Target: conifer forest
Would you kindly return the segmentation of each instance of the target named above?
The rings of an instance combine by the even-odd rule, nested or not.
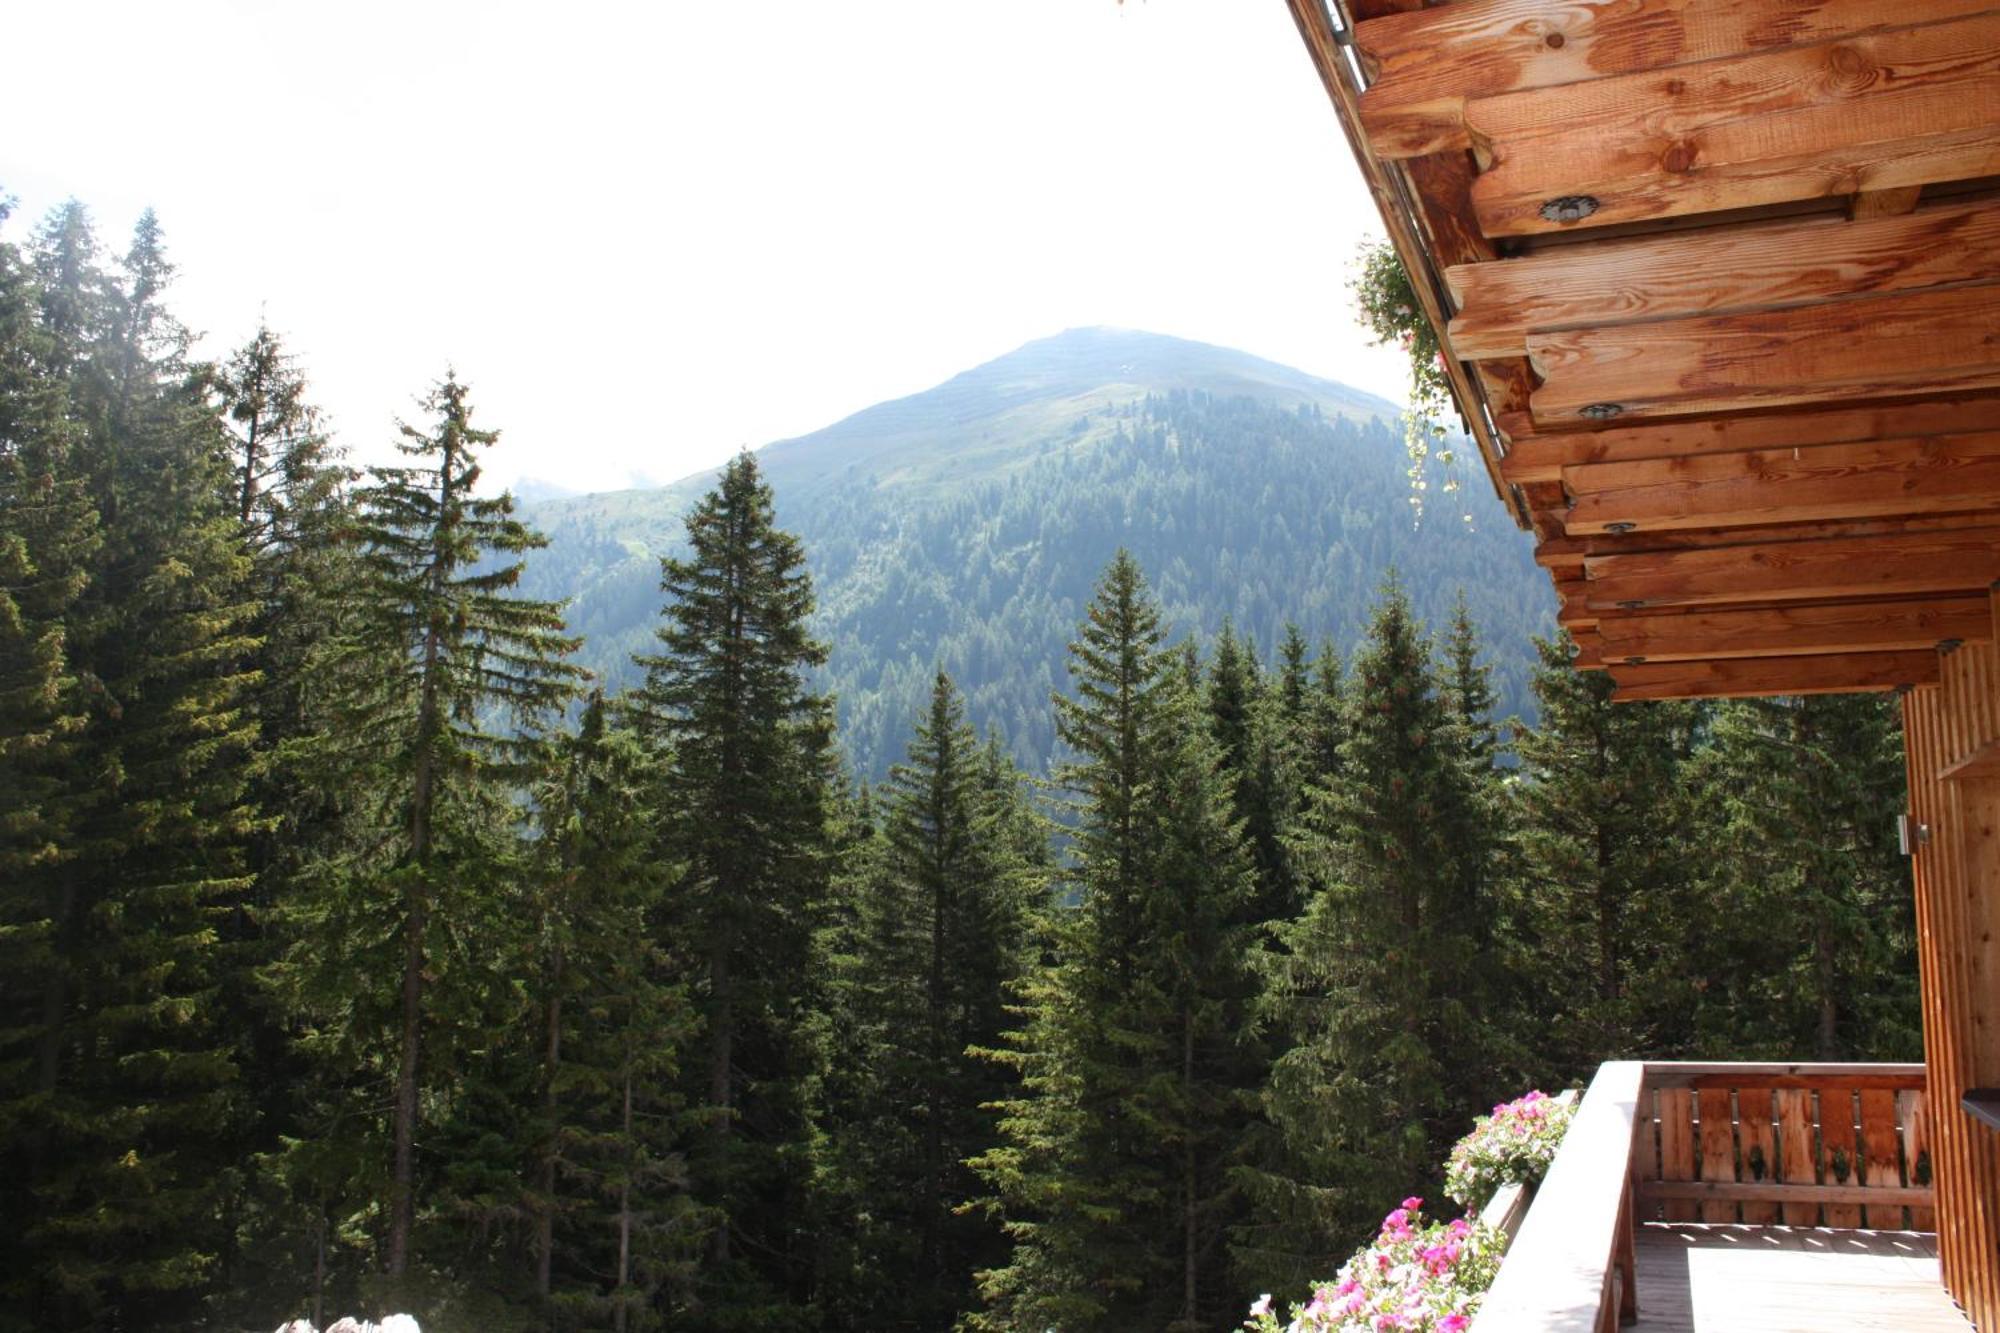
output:
[[[306,367],[267,329],[224,358],[201,360],[172,312],[168,247],[153,216],[113,243],[75,203],[0,233],[0,1331],[267,1329],[284,1319],[409,1310],[430,1330],[1215,1331],[1237,1327],[1254,1296],[1323,1278],[1401,1196],[1436,1193],[1446,1147],[1496,1100],[1577,1085],[1605,1058],[1914,1059],[1919,1050],[1911,892],[1894,836],[1904,777],[1894,701],[1872,696],[1613,706],[1606,677],[1574,673],[1561,636],[1525,662],[1534,722],[1501,715],[1483,627],[1466,608],[1427,624],[1393,576],[1352,641],[1171,624],[1138,561],[1122,552],[1102,570],[1039,724],[1056,739],[1052,774],[1024,773],[1009,735],[975,728],[951,676],[936,670],[880,782],[855,778],[819,669],[844,646],[818,639],[807,550],[780,526],[756,454],[741,453],[685,514],[685,545],[659,562],[653,632],[610,689],[584,668],[562,604],[524,590],[545,539],[480,474],[494,432],[468,383],[415,366],[396,464],[359,468],[323,425]]]

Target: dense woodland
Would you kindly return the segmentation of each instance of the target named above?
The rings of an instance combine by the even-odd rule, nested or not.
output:
[[[1568,1085],[1610,1056],[1912,1058],[1917,1047],[1911,903],[1889,816],[1902,805],[1895,710],[1877,697],[1614,707],[1604,676],[1573,673],[1563,641],[1542,644],[1532,729],[1502,719],[1473,616],[1426,625],[1393,579],[1351,642],[1285,636],[1266,662],[1231,628],[1199,652],[1126,553],[1100,571],[1045,717],[1068,759],[1048,783],[1024,780],[1003,734],[978,734],[948,673],[933,671],[886,782],[850,781],[825,692],[805,550],[775,522],[772,491],[745,453],[687,515],[685,552],[656,565],[654,633],[615,696],[586,677],[560,606],[520,590],[542,540],[478,481],[484,429],[465,385],[446,375],[401,433],[402,465],[355,471],[320,428],[303,372],[268,331],[217,364],[196,363],[163,298],[172,271],[150,215],[114,261],[73,204],[0,251],[0,1218],[0,1330],[268,1328],[288,1316],[410,1309],[431,1329],[1224,1330],[1253,1296],[1324,1275],[1398,1197],[1434,1193],[1444,1148],[1485,1107],[1530,1085]]]
[[[1493,685],[1503,713],[1531,714],[1532,632],[1553,626],[1548,585],[1509,517],[1479,477],[1454,496],[1433,492],[1424,524],[1412,525],[1405,449],[1392,421],[1294,400],[1302,389],[1256,386],[1264,395],[1170,386],[1176,373],[1223,383],[1244,357],[1222,349],[1137,334],[1077,331],[984,366],[1012,392],[956,382],[899,403],[895,423],[859,422],[759,452],[783,526],[804,540],[819,602],[814,631],[838,649],[811,681],[837,699],[841,749],[859,777],[878,782],[901,756],[911,719],[923,709],[938,666],[953,674],[976,729],[997,731],[1020,766],[1047,777],[1062,753],[1048,699],[1067,684],[1066,647],[1101,570],[1120,548],[1140,560],[1169,621],[1211,647],[1226,621],[1268,659],[1293,623],[1309,638],[1352,644],[1367,626],[1374,589],[1393,566],[1421,616],[1442,624],[1461,590],[1490,640]],[[552,541],[525,574],[524,590],[549,599],[571,598],[571,630],[587,637],[580,659],[612,687],[637,679],[631,656],[646,651],[658,613],[658,558],[685,553],[681,516],[699,490],[679,488],[539,502],[523,511]],[[1130,363],[1149,395],[1061,410]],[[920,438],[927,446],[865,452],[862,428]],[[1152,366],[1163,341],[1176,356],[1170,366]],[[1070,371],[1060,377],[1033,359],[1037,352]],[[814,464],[819,452],[854,461]],[[1020,395],[1045,410],[1023,412]]]

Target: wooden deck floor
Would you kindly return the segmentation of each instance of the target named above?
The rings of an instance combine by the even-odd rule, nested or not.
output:
[[[1970,1333],[1971,1327],[1941,1285],[1934,1235],[1921,1233],[1649,1222],[1639,1228],[1637,1255],[1639,1320],[1626,1328],[1654,1333],[1830,1333],[1836,1330],[1893,1330],[1897,1333]]]

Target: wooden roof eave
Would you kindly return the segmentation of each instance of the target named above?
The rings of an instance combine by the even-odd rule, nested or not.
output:
[[[1337,21],[1325,0],[1286,0],[1333,107],[1427,320],[1436,329],[1452,391],[1467,429],[1479,449],[1490,483],[1523,529],[1533,529],[1529,507],[1518,491],[1505,483],[1500,463],[1504,453],[1494,411],[1472,367],[1456,355],[1449,337],[1450,300],[1442,266],[1425,243],[1417,205],[1403,171],[1381,161],[1367,149],[1359,113],[1360,74],[1347,54],[1353,25],[1344,16]]]

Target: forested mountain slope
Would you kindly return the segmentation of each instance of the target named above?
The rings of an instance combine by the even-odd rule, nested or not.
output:
[[[1345,654],[1358,637],[1384,572],[1397,567],[1420,615],[1441,626],[1462,587],[1487,640],[1502,711],[1525,710],[1532,634],[1553,628],[1547,581],[1534,576],[1529,546],[1476,475],[1457,497],[1433,494],[1427,519],[1414,526],[1392,403],[1246,354],[1158,335],[1091,328],[1038,341],[918,395],[870,408],[815,434],[767,446],[758,458],[777,495],[779,523],[803,539],[819,595],[818,634],[833,646],[824,681],[839,697],[841,737],[859,774],[883,773],[942,664],[964,688],[971,723],[1000,728],[1019,761],[1039,771],[1056,746],[1046,705],[1096,575],[1123,545],[1150,571],[1173,629],[1211,637],[1228,617],[1267,659],[1290,618],[1315,642],[1329,635]],[[586,661],[616,686],[631,679],[630,654],[648,648],[659,604],[658,556],[680,549],[682,513],[714,478],[707,472],[666,488],[546,500],[527,507],[527,519],[552,539],[528,564],[529,596],[571,596],[570,627],[587,636]]]

